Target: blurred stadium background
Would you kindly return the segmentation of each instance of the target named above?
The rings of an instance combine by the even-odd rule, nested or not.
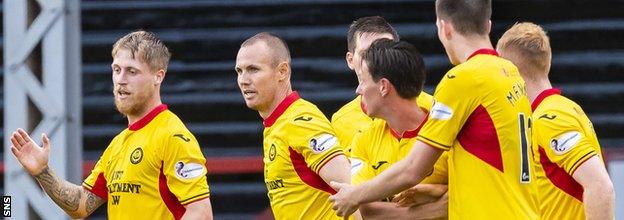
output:
[[[157,33],[174,53],[162,91],[164,102],[178,114],[196,136],[208,161],[209,175],[213,207],[216,219],[249,219],[260,218],[267,214],[268,200],[262,176],[262,123],[257,113],[246,108],[236,84],[234,61],[240,42],[258,32],[269,31],[284,37],[289,45],[293,59],[293,86],[303,97],[316,103],[329,118],[333,112],[353,97],[357,81],[355,75],[349,71],[344,60],[348,25],[358,17],[376,15],[384,16],[398,31],[402,39],[415,44],[424,56],[428,70],[427,91],[432,92],[444,72],[451,67],[436,36],[434,2],[429,0],[388,0],[384,1],[362,0],[191,0],[184,1],[163,0],[90,0],[81,2],[82,100],[83,176],[88,173],[114,135],[126,127],[127,120],[114,110],[110,65],[110,50],[116,39],[133,30],[143,29]],[[531,21],[542,25],[549,33],[554,54],[551,76],[554,86],[562,88],[564,94],[581,104],[594,124],[618,192],[618,219],[624,219],[622,200],[624,188],[624,162],[619,162],[624,156],[624,1],[579,1],[509,0],[493,2],[492,39],[494,44],[505,29],[517,21]],[[100,219],[106,218],[106,210],[104,205],[89,218]],[[2,98],[2,109],[11,104]],[[0,48],[4,49],[7,42],[0,39]],[[0,162],[0,172],[4,172],[4,163]],[[5,140],[10,131],[4,129]],[[0,187],[3,193],[6,180]]]

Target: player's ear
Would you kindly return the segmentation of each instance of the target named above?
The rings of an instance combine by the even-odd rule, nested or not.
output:
[[[164,79],[164,78],[166,74],[165,70],[163,69],[161,69],[156,72],[154,78],[155,76],[155,85],[157,85],[161,84]]]
[[[486,26],[486,32],[489,36],[490,30],[491,32],[491,27],[492,23],[491,20],[488,20]]]
[[[290,66],[288,62],[280,62],[282,63],[278,64],[277,71],[278,69],[278,79],[280,82],[286,80],[288,80],[290,76]]]
[[[454,32],[454,28],[452,24],[442,19],[439,20],[440,24],[440,30],[441,32],[447,39],[451,37],[453,32]]]
[[[389,80],[385,78],[381,78],[379,81],[380,86],[379,89],[381,96],[384,97],[388,94],[389,94],[390,90],[391,88],[392,90],[392,85]]]
[[[352,70],[354,70],[353,59],[353,53],[351,52],[346,52],[345,57],[348,67]]]

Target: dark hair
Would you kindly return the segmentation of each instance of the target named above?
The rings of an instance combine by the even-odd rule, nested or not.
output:
[[[487,34],[487,22],[490,20],[492,12],[491,4],[491,0],[436,0],[436,12],[439,18],[441,18],[450,21],[458,32],[462,34],[474,34],[483,35]]]
[[[347,35],[348,51],[350,52],[354,52],[356,45],[356,37],[364,33],[369,33],[384,34],[386,33],[391,34],[395,41],[399,41],[399,35],[395,30],[383,17],[377,16],[371,16],[359,18],[352,23],[349,28]]]
[[[363,56],[373,80],[377,82],[383,78],[388,79],[395,88],[397,92],[402,98],[409,99],[417,97],[422,90],[426,77],[425,65],[422,57],[416,48],[409,43],[403,41],[397,42],[387,39],[382,38],[373,42],[370,47]]]

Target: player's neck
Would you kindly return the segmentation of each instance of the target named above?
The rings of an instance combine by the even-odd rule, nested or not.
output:
[[[532,104],[539,94],[545,90],[553,88],[550,82],[547,78],[544,79],[526,80],[526,86],[527,94],[529,98]]]
[[[396,132],[402,134],[406,131],[416,130],[424,120],[426,116],[426,112],[419,107],[416,103],[416,100],[403,99],[401,99],[393,102],[386,105],[384,113],[381,118],[385,120],[388,124],[388,126]]]
[[[152,98],[146,105],[144,109],[139,113],[131,115],[130,114],[126,115],[128,120],[128,124],[131,125],[143,118],[150,112],[155,108],[162,104],[162,102],[160,98],[160,95],[156,95],[158,96]]]
[[[457,39],[455,46],[460,63],[466,62],[471,55],[476,51],[480,49],[493,49],[492,44],[488,36],[480,36],[476,35],[466,36],[460,35]]]
[[[260,115],[263,119],[267,119],[277,108],[282,101],[289,95],[293,92],[293,91],[290,85],[289,85],[285,87],[281,87],[274,95],[274,98],[268,106],[268,107],[258,111]]]

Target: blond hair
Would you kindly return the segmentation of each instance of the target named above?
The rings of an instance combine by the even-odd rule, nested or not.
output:
[[[504,33],[498,42],[497,47],[501,56],[512,61],[519,69],[522,75],[531,78],[537,77],[531,74],[548,74],[550,69],[552,54],[549,38],[543,28],[533,23],[527,22],[520,23],[517,23]]]
[[[171,54],[166,46],[154,33],[140,30],[130,33],[119,39],[113,46],[111,54],[113,59],[121,49],[126,49],[130,51],[132,55],[132,58],[138,57],[139,61],[146,63],[150,67],[152,71],[158,71],[162,69],[166,72]]]

